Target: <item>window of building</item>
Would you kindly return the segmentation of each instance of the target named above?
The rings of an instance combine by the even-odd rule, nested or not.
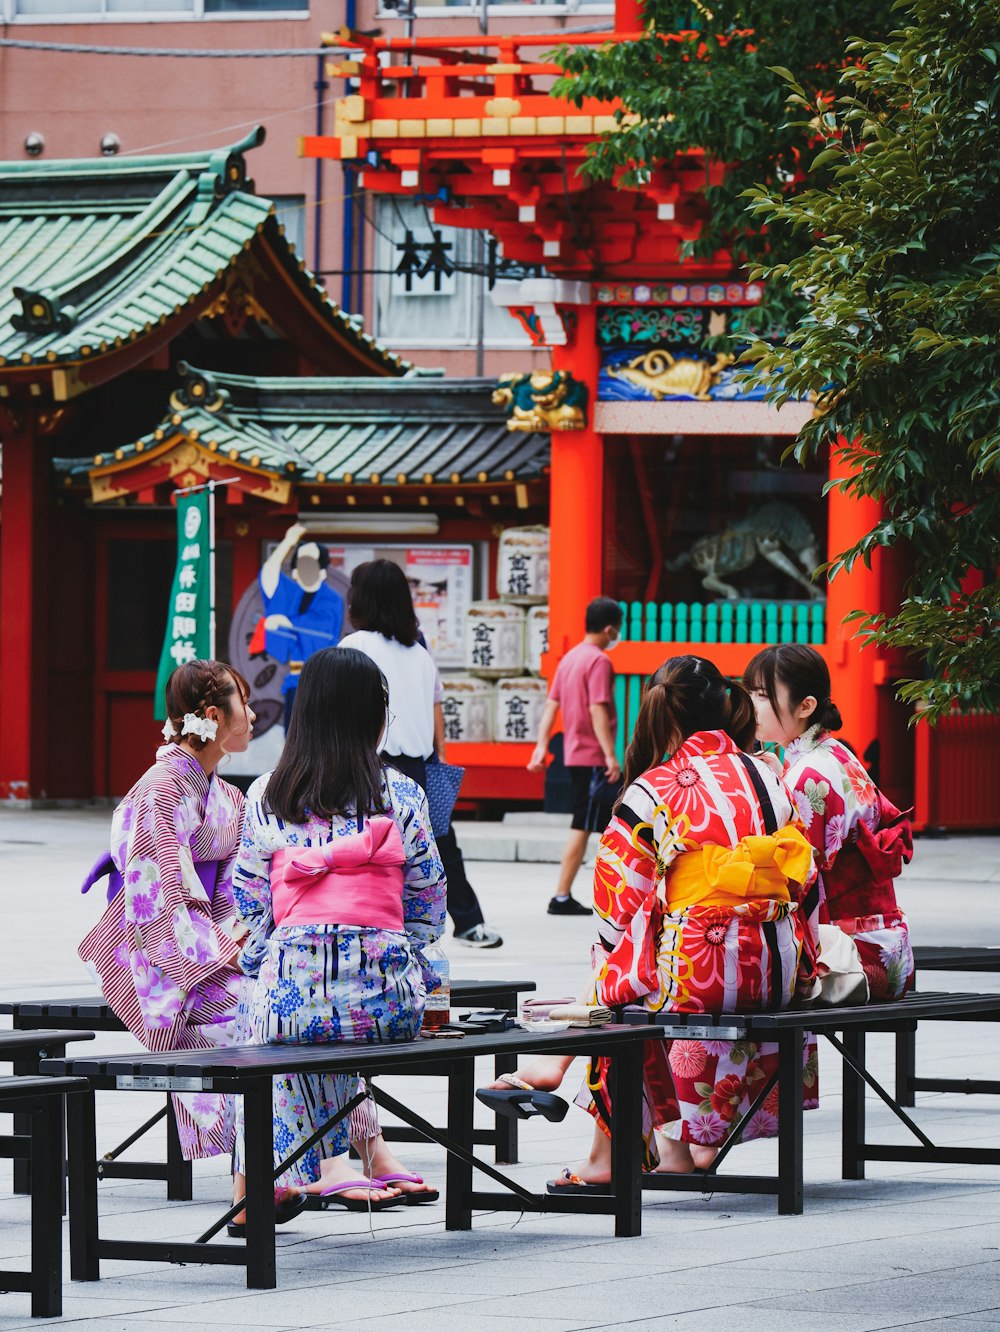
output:
[[[530,339],[506,310],[493,304],[489,290],[499,280],[529,275],[525,271],[504,262],[494,239],[471,230],[442,227],[434,222],[430,207],[412,200],[388,198],[375,201],[376,245],[375,336],[395,347],[475,347],[478,342],[481,302],[483,345],[495,348],[529,347]]]
[[[614,14],[614,4],[609,0],[487,0],[489,13],[495,17],[550,16],[571,14],[582,11],[592,14]],[[412,17],[439,17],[444,10],[459,16],[482,13],[482,5],[473,0],[418,0]],[[380,0],[379,15],[383,17],[405,16],[409,10],[407,0],[395,3],[391,0]]]
[[[308,15],[308,0],[0,0],[0,22],[33,22],[87,20],[156,20],[216,18],[227,16],[272,16],[282,14]]]
[[[277,222],[284,227],[284,234],[300,258],[305,256],[306,220],[305,195],[292,195],[286,196],[270,195],[275,206]]]

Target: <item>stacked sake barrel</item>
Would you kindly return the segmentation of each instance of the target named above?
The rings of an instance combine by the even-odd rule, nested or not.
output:
[[[545,682],[539,678],[543,653],[547,651],[549,564],[548,528],[529,527],[504,530],[499,540],[497,570],[497,599],[472,603],[466,616],[465,651],[466,675],[445,681],[446,734],[450,714],[455,737],[471,741],[487,738],[505,742],[530,742],[535,739],[547,693]],[[492,735],[482,737],[482,697],[487,689],[491,694]]]

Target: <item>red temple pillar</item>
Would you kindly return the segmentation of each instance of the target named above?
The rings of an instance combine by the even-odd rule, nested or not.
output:
[[[846,616],[857,609],[872,614],[884,609],[881,600],[879,570],[880,553],[875,552],[870,569],[860,558],[849,572],[842,570],[829,582],[827,593],[827,625],[833,697],[842,713],[844,735],[861,754],[876,734],[877,720],[876,686],[879,661],[875,648],[862,649],[856,622],[844,623]],[[842,494],[837,488],[829,493],[828,559],[832,559],[850,548],[873,528],[881,513],[881,506],[876,499]],[[838,450],[833,452],[830,464],[830,480],[838,480],[851,476],[851,470]]]
[[[593,429],[600,363],[596,332],[596,311],[592,304],[572,306],[574,319],[567,345],[552,347],[552,368],[570,373],[588,388],[587,425],[583,431],[551,432],[550,518],[550,650],[557,659],[583,637],[585,605],[603,592],[603,437]]]
[[[47,647],[46,638],[46,578],[47,534],[50,483],[48,450],[35,442],[33,412],[5,412],[3,435],[3,519],[0,531],[0,674],[0,799],[27,799],[45,795]]]

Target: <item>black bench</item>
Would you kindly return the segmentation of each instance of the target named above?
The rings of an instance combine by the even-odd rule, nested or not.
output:
[[[167,1095],[164,1106],[98,1161],[98,1177],[165,1180],[168,1200],[190,1201],[193,1196],[191,1163],[183,1158],[171,1098]],[[121,1032],[128,1030],[99,994],[67,998],[0,1001],[0,1014],[10,1015],[15,1030],[33,1030],[57,1022],[63,1027],[90,1031]],[[452,1009],[496,1007],[515,1011],[519,994],[536,990],[535,982],[522,980],[453,980],[452,985]],[[516,1163],[518,1159],[518,1121],[497,1116],[495,1128],[476,1131],[475,1142],[494,1146],[497,1162]],[[166,1122],[166,1162],[120,1161],[125,1151],[165,1118]],[[386,1125],[382,1133],[388,1141],[419,1141],[424,1136],[407,1126]],[[14,1162],[14,1192],[30,1192],[29,1168],[26,1162]],[[496,1074],[513,1071],[514,1063],[498,1056]],[[15,1074],[33,1071],[15,1064]]]
[[[0,1078],[0,1113],[13,1113],[22,1121],[27,1120],[28,1133],[0,1137],[0,1157],[30,1162],[33,1173],[31,1208],[30,1270],[0,1269],[0,1291],[30,1293],[32,1317],[59,1317],[62,1313],[62,1270],[63,1150],[64,1098],[69,1094],[89,1094],[89,1086],[85,1079],[73,1077],[10,1076]]]
[[[596,1029],[570,1029],[547,1035],[518,1031],[380,1045],[293,1045],[245,1047],[155,1055],[49,1059],[42,1065],[46,1073],[85,1077],[93,1090],[207,1091],[243,1094],[246,1140],[247,1234],[246,1242],[209,1243],[240,1208],[234,1206],[193,1243],[106,1240],[99,1236],[93,1094],[83,1098],[68,1127],[71,1198],[71,1272],[75,1280],[99,1280],[100,1258],[246,1266],[248,1288],[270,1289],[276,1286],[275,1234],[272,1191],[274,1179],[349,1113],[360,1098],[356,1097],[276,1169],[273,1165],[272,1080],[279,1073],[347,1073],[364,1075],[377,1104],[447,1150],[445,1220],[447,1230],[470,1230],[473,1209],[607,1214],[614,1216],[616,1235],[639,1235],[641,1227],[641,1070],[645,1043],[662,1035],[657,1028],[619,1025]],[[476,1055],[507,1059],[544,1053],[610,1057],[612,1092],[621,1129],[612,1147],[612,1184],[605,1194],[558,1196],[532,1193],[472,1153]],[[438,1129],[376,1084],[381,1075],[448,1078],[447,1129]],[[475,1167],[507,1191],[479,1192],[472,1187]]]
[[[641,1008],[626,1009],[626,1022],[656,1025],[668,1039],[776,1041],[779,1051],[779,1070],[765,1084],[710,1168],[687,1175],[648,1174],[643,1177],[643,1189],[684,1191],[776,1194],[780,1214],[801,1214],[803,1207],[803,1116],[802,1055],[805,1032],[821,1033],[840,1054],[844,1063],[842,1126],[842,1177],[861,1180],[868,1160],[927,1162],[931,1164],[983,1164],[1000,1166],[1000,1149],[937,1147],[868,1072],[865,1062],[865,1044],[868,1033],[896,1032],[921,1020],[1000,1021],[1000,994],[913,993],[898,1003],[872,1004],[854,1008],[835,1008],[744,1014],[652,1014]],[[776,1176],[722,1175],[717,1170],[776,1084],[779,1090],[778,1172]],[[871,1143],[866,1140],[864,1085],[869,1086],[918,1139],[919,1145],[900,1146]]]
[[[1000,1094],[1000,1081],[985,1079],[952,1079],[937,1077],[917,1077],[916,1072],[916,1023],[896,1034],[896,1100],[899,1105],[911,1107],[915,1105],[915,1091],[956,1092],[966,1094]],[[972,972],[977,973],[1000,972],[1000,947],[932,946],[916,946],[913,950],[918,980],[921,973],[927,971]]]

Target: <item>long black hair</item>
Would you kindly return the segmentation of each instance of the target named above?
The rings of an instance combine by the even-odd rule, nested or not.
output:
[[[784,684],[788,692],[789,703],[793,711],[807,697],[814,697],[817,703],[816,710],[809,719],[809,725],[818,724],[823,730],[834,731],[842,726],[841,714],[831,697],[831,679],[826,661],[815,649],[807,645],[786,643],[763,649],[751,659],[744,671],[743,684],[749,690],[757,690],[766,693],[776,717],[781,718],[776,689],[779,683]]]
[[[688,737],[698,731],[723,730],[741,750],[746,750],[754,738],[755,716],[751,698],[740,684],[723,676],[713,662],[697,655],[670,657],[648,681],[624,761],[623,791],[644,772],[659,765],[666,755],[672,755]]]
[[[265,799],[268,810],[285,822],[304,823],[307,812],[323,819],[354,810],[369,814],[384,812],[381,790],[382,769],[377,747],[385,720],[388,692],[384,676],[372,659],[356,649],[335,647],[320,650],[309,657],[302,669],[284,749],[267,785]]]
[[[360,564],[353,570],[348,595],[348,606],[351,622],[355,629],[376,632],[405,646],[411,646],[418,641],[418,625],[408,582],[402,569],[390,560],[378,559]]]

